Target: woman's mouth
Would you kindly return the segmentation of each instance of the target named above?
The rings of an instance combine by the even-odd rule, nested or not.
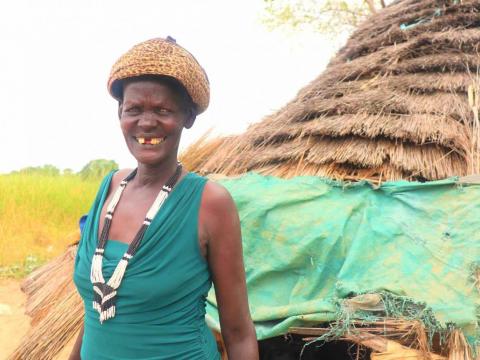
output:
[[[142,145],[157,145],[163,142],[166,138],[166,137],[161,138],[157,137],[134,137],[137,142],[138,143]]]

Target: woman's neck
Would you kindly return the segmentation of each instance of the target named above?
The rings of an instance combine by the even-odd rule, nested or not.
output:
[[[175,158],[174,161],[170,161],[155,165],[139,164],[138,165],[137,173],[135,177],[132,181],[136,187],[156,187],[161,186],[167,182],[170,177],[174,174],[177,167],[177,161]]]

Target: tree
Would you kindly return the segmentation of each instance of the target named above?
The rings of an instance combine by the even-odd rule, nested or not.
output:
[[[48,176],[59,176],[60,174],[60,170],[54,166],[49,164],[46,165],[34,167],[26,167],[21,169],[17,171],[14,171],[11,173],[29,174]]]
[[[111,171],[118,169],[118,165],[114,160],[96,159],[98,160],[93,160],[83,167],[81,171],[78,173],[82,179],[88,180],[92,179],[94,180],[99,179],[103,177]]]
[[[345,31],[349,32],[358,26],[360,22],[373,13],[386,6],[385,0],[264,0],[265,6],[265,11],[262,21],[271,29],[280,28],[298,30],[308,28],[326,34],[335,36]]]

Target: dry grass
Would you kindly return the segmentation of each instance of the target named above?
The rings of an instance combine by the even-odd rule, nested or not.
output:
[[[469,167],[469,173],[474,174],[480,174],[480,123],[479,119],[480,101],[480,77],[478,72],[472,79],[468,89],[469,104],[471,109],[471,112],[464,115],[465,121],[468,125],[470,140],[469,146],[467,149],[467,155]]]
[[[9,360],[22,360],[51,359],[79,332],[83,318],[83,303],[74,286],[72,278],[76,246],[71,246],[66,252],[30,274],[22,284],[22,289],[27,296],[26,312],[32,319],[32,327],[14,353],[10,355]],[[53,274],[56,281],[51,281]]]
[[[74,289],[60,298],[56,299],[55,307],[35,326],[28,333],[14,353],[10,355],[9,360],[34,360],[41,359],[48,360],[53,359],[79,330],[83,321],[83,302]]]
[[[406,349],[416,350],[416,352],[412,352],[411,356],[416,359],[422,358],[426,360],[443,358],[443,356],[447,356],[448,360],[473,360],[471,349],[466,340],[462,332],[458,330],[453,330],[449,335],[446,346],[440,347],[437,345],[433,353],[429,343],[424,325],[418,321],[409,321],[400,319],[386,318],[379,321],[373,322],[357,321],[353,321],[350,328],[341,338],[356,344],[367,347],[378,353],[387,353],[387,349],[388,343],[392,341]],[[303,335],[306,342],[314,341],[319,337],[329,332],[329,327],[320,326],[310,328],[298,327],[290,328],[289,333]],[[401,359],[398,356],[394,359]]]
[[[26,277],[22,284],[22,290],[26,295],[28,299],[26,306],[25,313],[32,318],[32,325],[34,326],[43,320],[50,310],[57,305],[60,299],[70,292],[75,291],[72,280],[73,267],[76,250],[76,245],[71,245],[66,252],[58,257],[52,260]],[[55,281],[51,281],[53,273],[55,276]]]
[[[421,1],[401,1],[385,9],[381,14],[383,16],[372,17],[367,21],[354,33],[345,46],[339,53],[341,61],[352,60],[376,51],[380,48],[404,43],[425,33],[438,33],[457,28],[462,28],[466,29],[478,27],[480,19],[480,4],[475,0],[463,0],[461,4],[451,4],[447,6],[452,1],[444,0],[425,0]],[[407,31],[400,30],[400,24],[408,24],[423,18],[428,20]],[[440,16],[433,16],[438,8],[443,12]]]
[[[474,360],[473,355],[471,349],[466,340],[462,332],[458,330],[454,330],[449,337],[448,347],[450,350],[448,360]]]
[[[97,190],[99,181],[84,181],[80,177],[72,175],[54,176],[17,173],[19,174],[0,175],[0,276],[23,275],[25,271],[30,270],[30,266],[37,266],[43,262],[52,258],[63,252],[67,245],[75,241],[78,236],[78,224],[79,216],[87,212]]]
[[[222,151],[224,143],[228,142],[232,139],[230,137],[222,138],[211,138],[211,131],[207,131],[199,140],[192,144],[180,154],[179,159],[185,167],[187,169],[191,171],[196,171],[201,172],[201,168],[206,161],[213,156],[218,151]]]
[[[450,1],[415,1],[406,0],[397,2],[369,20],[355,33],[323,74],[301,90],[295,98],[278,111],[252,126],[243,134],[221,142],[201,145],[211,147],[209,157],[195,164],[195,169],[205,173],[217,173],[235,175],[254,170],[263,174],[284,176],[307,175],[322,175],[342,179],[370,179],[376,182],[397,179],[422,180],[435,180],[453,176],[463,176],[479,172],[479,159],[480,155],[478,113],[469,102],[468,95],[480,67],[480,6],[478,2],[464,0],[456,5]],[[399,25],[411,23],[419,19],[426,20],[407,30],[401,30]]]

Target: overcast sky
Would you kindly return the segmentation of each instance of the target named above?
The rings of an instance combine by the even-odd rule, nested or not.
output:
[[[299,33],[294,35],[269,31],[260,22],[263,0],[227,1],[223,0],[129,1],[124,0],[82,1],[50,0],[36,1],[17,0],[0,2],[0,41],[2,48],[0,59],[0,173],[28,166],[52,164],[62,169],[71,168],[77,171],[90,160],[103,158],[116,160],[123,167],[135,165],[123,142],[116,115],[116,102],[107,94],[106,83],[110,68],[118,57],[136,43],[155,37],[172,36],[195,56],[207,72],[211,83],[211,100],[209,109],[198,117],[193,129],[183,132],[182,149],[212,127],[216,134],[237,133],[243,131],[250,123],[258,121],[294,97],[298,90],[319,75],[336,49],[338,45],[318,35]]]

